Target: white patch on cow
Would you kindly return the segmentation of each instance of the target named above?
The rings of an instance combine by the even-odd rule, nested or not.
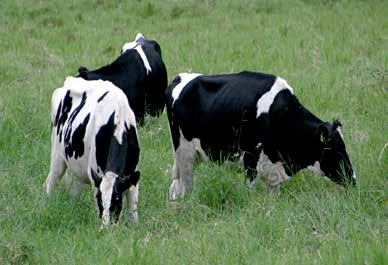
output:
[[[109,224],[110,217],[110,213],[109,208],[110,210],[112,196],[113,188],[115,182],[117,177],[117,175],[112,172],[107,172],[104,177],[103,176],[100,186],[101,196],[103,208],[102,220],[104,226]]]
[[[269,111],[270,107],[272,104],[277,94],[283,90],[289,90],[293,95],[293,90],[283,78],[277,77],[273,85],[270,90],[261,96],[257,103],[257,111],[256,118],[258,118],[261,114],[270,112]]]
[[[122,49],[122,53],[123,53],[128,50],[132,50],[134,49],[137,51],[141,58],[146,69],[147,74],[148,76],[149,72],[152,72],[152,70],[148,60],[142,48],[141,43],[140,45],[137,41],[141,38],[145,39],[141,33],[138,33],[134,41],[127,43],[124,44]]]
[[[319,176],[323,176],[325,175],[323,171],[321,170],[319,161],[315,161],[315,163],[314,164],[307,167],[307,169],[314,173],[315,175]]]
[[[172,92],[172,96],[174,100],[173,103],[174,104],[177,99],[178,99],[180,94],[185,86],[191,81],[197,77],[201,75],[202,74],[194,73],[183,73],[179,74],[180,78],[181,78],[180,83],[175,86]]]
[[[143,35],[139,32],[139,34],[138,32],[135,38],[135,41],[139,40],[141,38],[145,39]]]
[[[273,163],[264,152],[265,151],[261,151],[259,159],[256,168],[259,176],[263,176],[265,179],[268,188],[277,188],[281,183],[286,181],[290,179],[290,176],[287,175],[285,169],[283,165],[280,161]]]

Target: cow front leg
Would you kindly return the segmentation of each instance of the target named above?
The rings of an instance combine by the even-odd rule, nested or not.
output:
[[[136,186],[132,185],[126,193],[127,202],[129,206],[131,217],[130,217],[132,222],[135,223],[138,221],[138,215],[137,211],[138,207],[139,186],[139,181]]]
[[[193,141],[189,141],[184,138],[181,132],[180,138],[179,145],[174,154],[173,179],[170,189],[170,200],[175,201],[178,197],[183,198],[186,193],[190,194],[192,192],[193,180],[193,171],[195,160],[195,146]]]
[[[253,189],[256,187],[258,179],[257,176],[257,171],[258,155],[253,151],[251,152],[244,152],[243,158],[244,168],[246,171],[246,176],[247,184],[249,188]]]
[[[266,185],[266,188],[267,192],[278,194],[279,192],[279,188],[282,183],[290,179],[290,178],[287,174],[283,165],[280,161],[273,163],[263,151],[262,151],[260,155],[259,161],[257,165],[257,170],[260,175],[264,177]]]

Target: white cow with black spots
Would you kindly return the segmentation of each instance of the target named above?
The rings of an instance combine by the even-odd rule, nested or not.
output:
[[[108,225],[111,221],[118,222],[122,207],[122,195],[125,194],[131,210],[131,217],[133,221],[137,221],[138,183],[140,174],[136,169],[139,158],[139,148],[137,136],[135,116],[129,105],[127,98],[123,92],[109,81],[87,81],[81,78],[68,77],[64,83],[64,86],[55,90],[52,97],[51,116],[52,129],[51,136],[51,155],[50,172],[44,184],[47,194],[50,194],[57,179],[62,177],[67,168],[76,177],[80,186],[91,182],[93,190],[97,211],[102,220],[104,226]]]

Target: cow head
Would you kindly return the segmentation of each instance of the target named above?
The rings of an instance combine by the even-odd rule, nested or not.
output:
[[[318,130],[321,143],[321,152],[320,167],[324,174],[328,177],[333,181],[339,184],[344,185],[350,184],[355,185],[356,183],[356,176],[349,157],[345,147],[344,139],[340,130],[342,125],[337,119],[332,123],[324,123],[320,125]]]
[[[115,223],[117,223],[119,219],[122,207],[122,193],[132,186],[136,186],[138,181],[140,177],[140,172],[136,171],[129,176],[118,176],[111,172],[107,172],[102,178],[93,170],[91,170],[93,179],[95,186],[95,197],[98,208],[98,213],[100,217],[102,217],[102,226],[108,226],[112,220]]]

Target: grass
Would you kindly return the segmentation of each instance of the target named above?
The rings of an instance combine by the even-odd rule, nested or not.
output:
[[[386,1],[337,1],[333,0],[311,1],[217,1],[213,0],[165,1],[113,1],[103,0],[83,1],[4,1],[0,4],[0,264],[270,264],[387,264],[388,202],[387,194],[388,150],[383,149],[387,142],[387,68],[388,6]],[[159,119],[148,119],[144,127],[139,129],[141,149],[141,183],[139,223],[134,225],[129,222],[129,210],[124,210],[121,225],[115,229],[99,233],[90,190],[86,190],[79,199],[73,199],[58,184],[50,201],[45,195],[42,186],[49,169],[49,107],[52,90],[61,86],[67,75],[73,75],[81,64],[93,69],[112,61],[126,41],[133,40],[138,31],[160,43],[170,79],[179,72],[221,73],[246,70],[274,73],[285,78],[292,87],[302,103],[324,120],[339,118],[343,121],[345,140],[359,179],[357,187],[347,191],[325,179],[316,177],[303,170],[281,188],[282,195],[277,198],[266,193],[262,185],[252,192],[244,184],[244,172],[238,168],[214,164],[201,164],[196,169],[194,191],[191,197],[172,205],[168,201],[168,191],[171,180],[172,150],[165,112]]]

